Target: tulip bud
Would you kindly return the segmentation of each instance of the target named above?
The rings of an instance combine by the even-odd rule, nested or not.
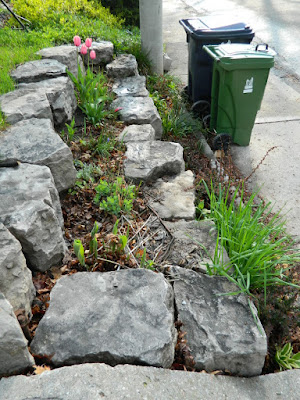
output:
[[[74,35],[73,41],[76,47],[79,47],[81,43],[81,41],[80,37],[76,35],[75,37]]]
[[[94,50],[91,50],[90,53],[90,57],[93,61],[96,57],[96,54]]]
[[[85,44],[87,48],[90,48],[92,45],[92,39],[91,38],[87,38],[85,41]]]
[[[84,43],[81,47],[80,52],[82,55],[86,55],[87,53],[87,48],[85,44]]]

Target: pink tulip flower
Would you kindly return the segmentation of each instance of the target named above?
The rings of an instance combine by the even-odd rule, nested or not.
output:
[[[92,39],[91,38],[87,38],[85,41],[85,44],[87,48],[90,48],[92,45]]]
[[[86,55],[87,53],[87,48],[85,44],[84,43],[81,47],[80,51],[82,55]]]
[[[73,41],[76,47],[79,47],[81,45],[81,41],[80,37],[76,35],[75,37],[74,35]]]
[[[94,50],[91,50],[90,52],[90,56],[91,60],[94,60],[96,58],[96,54]]]

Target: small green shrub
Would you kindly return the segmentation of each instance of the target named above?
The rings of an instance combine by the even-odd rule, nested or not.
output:
[[[133,201],[136,197],[136,189],[135,185],[127,185],[121,177],[118,177],[115,182],[109,183],[105,180],[101,180],[99,184],[95,189],[96,191],[96,195],[94,199],[94,202],[99,205],[100,208],[110,214],[119,215],[123,212],[128,214],[132,209],[133,205]]]
[[[286,343],[281,349],[281,347],[277,347],[276,356],[275,354],[275,359],[279,366],[281,371],[283,370],[294,369],[292,368],[299,369],[300,367],[300,352],[293,354],[293,349],[290,343]]]
[[[85,163],[79,160],[75,160],[74,163],[77,168],[78,168],[76,177],[75,186],[76,187],[81,189],[85,188],[94,184],[96,179],[100,179],[99,178],[103,173],[100,167],[93,163]]]
[[[14,0],[13,2],[14,11],[19,15],[29,20],[35,28],[45,25],[58,23],[62,25],[66,23],[64,15],[84,15],[90,19],[99,19],[105,22],[109,27],[116,27],[121,28],[122,22],[120,19],[110,13],[109,10],[104,7],[100,4],[96,4],[93,0],[89,1],[85,0],[27,0]]]

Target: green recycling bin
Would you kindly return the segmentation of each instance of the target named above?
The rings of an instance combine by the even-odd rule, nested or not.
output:
[[[232,44],[228,43],[219,45],[209,45],[202,47],[213,59],[213,77],[211,93],[211,112],[210,129],[217,131],[216,143],[222,144],[222,140],[226,142],[226,136],[230,135],[232,142],[246,147],[249,143],[257,112],[260,108],[269,74],[270,69],[274,66],[274,57],[276,53],[266,45]]]

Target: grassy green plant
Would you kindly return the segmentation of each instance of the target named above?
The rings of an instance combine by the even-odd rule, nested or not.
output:
[[[182,96],[182,85],[180,84],[178,79],[169,75],[159,76],[148,76],[147,84],[150,94],[157,108],[162,120],[163,131],[165,136],[172,135],[176,137],[183,137],[194,132],[202,129],[202,123],[197,119],[193,118],[192,114],[186,110],[184,98]]]
[[[285,279],[285,272],[300,260],[300,252],[294,249],[294,244],[285,233],[283,218],[278,213],[274,214],[269,202],[266,206],[261,203],[256,205],[254,200],[258,193],[252,194],[249,199],[245,200],[243,187],[236,189],[230,199],[229,190],[224,189],[219,184],[218,195],[213,185],[209,188],[204,182],[210,202],[210,218],[215,222],[218,235],[218,248],[225,248],[231,261],[230,265],[223,265],[214,260],[214,268],[210,272],[224,275],[239,286],[240,290],[233,294],[243,292],[249,294],[255,289],[263,288],[266,294],[267,287],[273,285],[287,285],[299,287]]]
[[[154,271],[155,271],[154,263],[153,260],[147,259],[147,253],[146,248],[144,248],[143,253],[140,260],[140,268],[144,268],[147,269]]]
[[[135,185],[127,185],[124,181],[122,177],[117,177],[116,182],[110,183],[105,180],[101,180],[99,184],[95,189],[96,191],[96,195],[94,199],[94,202],[99,205],[100,208],[110,214],[119,215],[123,212],[128,214],[132,209],[133,205],[133,201],[136,197],[136,193],[137,191]]]
[[[114,150],[116,142],[116,141],[110,138],[104,134],[101,134],[96,140],[95,144],[92,148],[94,154],[98,154],[104,157],[109,157],[110,153]],[[90,145],[91,147],[91,142]]]
[[[293,354],[293,349],[290,343],[286,343],[283,347],[277,347],[276,356],[275,354],[275,359],[279,366],[281,371],[284,370],[291,369],[295,368],[296,369],[300,368],[300,352]]]

